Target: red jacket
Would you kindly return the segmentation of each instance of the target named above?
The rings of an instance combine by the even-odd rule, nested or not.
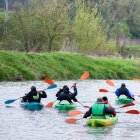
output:
[[[116,112],[115,110],[112,114],[115,118],[116,115]],[[107,99],[105,102],[104,100],[104,104],[109,104]],[[112,109],[113,108],[110,104],[109,108]]]

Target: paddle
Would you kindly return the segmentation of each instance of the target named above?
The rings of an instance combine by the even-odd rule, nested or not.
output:
[[[114,93],[116,92],[109,91],[105,89],[99,89],[99,92],[107,92]]]
[[[55,102],[49,102],[46,106],[45,104],[45,108],[52,108],[53,104],[58,100],[53,101]]]
[[[81,119],[85,119],[83,118],[76,119],[74,118],[68,118],[70,119],[66,119],[65,122],[70,123],[74,123],[72,124],[77,123],[75,122]],[[136,114],[140,114],[138,110],[130,110],[126,112],[116,112],[119,113],[123,113]],[[77,111],[77,113],[81,114],[80,113],[80,112]]]
[[[81,75],[80,80],[84,80],[88,78],[89,77],[89,73],[90,72],[86,71]],[[48,108],[52,108],[54,103],[58,100],[53,101],[55,102],[50,102],[44,107]],[[50,83],[53,81],[47,78],[44,79],[48,79],[45,81],[48,83]],[[77,102],[79,103],[83,106],[87,108],[89,107],[85,106],[78,101]],[[76,85],[78,83],[77,81]],[[72,85],[71,89],[73,87]],[[50,82],[50,81],[51,81],[51,82]]]
[[[115,112],[118,113],[123,113],[136,114],[140,114],[138,110],[130,110],[126,112]]]
[[[82,106],[86,108],[91,108],[88,106],[86,106],[82,104],[82,103],[77,100],[78,103],[82,105]]]
[[[132,78],[132,80],[139,81],[140,79],[136,78]]]
[[[117,109],[127,107],[135,105],[134,103],[130,103],[126,104],[120,107],[116,108]]]
[[[84,80],[88,78],[89,76],[89,72],[87,71],[85,71],[80,78],[80,80]]]
[[[115,84],[110,80],[106,80],[106,83],[111,86],[115,87]]]
[[[75,124],[77,120],[85,119],[83,118],[76,119],[74,118],[68,118],[70,119],[66,119],[65,122]]]
[[[70,116],[74,116],[82,114],[85,114],[83,112],[76,110],[71,110],[73,111],[69,111],[68,114]],[[115,109],[123,108],[135,105],[134,103],[128,103],[130,104],[126,104],[120,107],[119,107]],[[136,112],[134,110],[130,110],[130,114],[134,114],[133,111]]]
[[[19,99],[23,98],[25,96],[15,99],[11,99],[4,102],[6,104],[10,104],[14,102]],[[44,90],[56,88],[58,86],[54,84],[52,85],[51,85],[45,89]],[[38,92],[39,92],[39,91],[38,90]]]
[[[74,123],[72,124],[76,123],[77,120],[83,119],[85,118],[74,119],[76,118],[68,118],[70,119],[66,119],[65,122],[70,123]],[[140,114],[138,110],[128,110],[130,111],[122,112],[116,112],[118,113],[122,113],[135,114]],[[77,114],[78,113],[80,114],[80,110],[79,112],[77,110]],[[83,113],[82,112],[82,114],[83,114]]]
[[[81,80],[85,80],[89,77],[89,73],[90,72],[86,71],[81,75],[79,83]],[[78,83],[77,81],[76,85]],[[73,87],[72,85],[71,89]]]
[[[7,104],[10,104],[21,98],[22,98],[24,97],[20,97],[20,98],[8,100],[3,103]]]
[[[72,110],[68,112],[69,117],[70,116],[74,116],[82,114],[84,114],[84,113],[78,110]]]
[[[44,81],[50,85],[53,85],[54,83],[51,79],[47,78],[45,78]]]

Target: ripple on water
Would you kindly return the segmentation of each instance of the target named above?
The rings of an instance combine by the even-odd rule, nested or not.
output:
[[[131,140],[133,139],[138,140],[140,136],[140,115],[133,115],[125,113],[121,113],[117,114],[118,116],[118,122],[115,126],[91,128],[86,126],[85,125],[86,120],[84,119],[77,121],[77,124],[69,124],[65,123],[65,119],[69,118],[66,111],[59,111],[54,108],[48,109],[44,109],[40,111],[34,111],[34,112],[26,110],[20,108],[18,100],[11,104],[7,106],[4,105],[4,101],[11,99],[15,99],[20,97],[30,90],[31,85],[36,85],[38,90],[43,89],[47,87],[47,85],[41,81],[32,81],[28,82],[4,82],[0,83],[0,91],[1,95],[0,102],[0,139],[5,140],[32,140],[30,139],[36,140],[40,139],[41,140],[54,140],[58,139],[65,140],[98,140]],[[89,106],[99,97],[106,95],[113,106],[115,107],[122,106],[115,103],[115,95],[112,93],[98,93],[99,88],[105,88],[110,91],[114,91],[115,89],[105,84],[105,81],[99,80],[93,81],[95,80],[88,80],[86,81],[81,81],[78,85],[78,100],[82,103]],[[118,88],[122,82],[125,82],[128,87],[135,92],[133,93],[139,95],[139,83],[132,81],[121,81],[117,80],[119,81],[114,81]],[[54,89],[50,90],[47,90],[48,98],[41,101],[45,104],[55,100],[55,94],[58,89]],[[126,111],[131,109],[135,109],[139,110],[140,106],[140,98],[136,96],[136,105],[128,108],[118,109],[118,111],[126,112]],[[65,84],[70,86],[76,81],[55,81],[61,87]],[[81,105],[77,103],[77,110],[80,110],[84,112],[88,110],[82,107]],[[81,119],[82,115],[76,117]]]

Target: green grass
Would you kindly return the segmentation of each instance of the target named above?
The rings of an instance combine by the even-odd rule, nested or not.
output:
[[[94,58],[81,55],[61,52],[57,52],[42,54],[30,54],[18,52],[0,51],[0,81],[8,81],[29,80],[41,80],[47,77],[57,80],[78,79],[79,79],[83,72],[87,70],[90,72],[90,78],[93,79],[131,79],[132,77],[136,77],[140,78],[140,61],[118,59],[106,58]]]
[[[129,56],[138,57],[140,57],[140,45],[128,45],[127,44],[126,49],[127,54],[129,54]]]

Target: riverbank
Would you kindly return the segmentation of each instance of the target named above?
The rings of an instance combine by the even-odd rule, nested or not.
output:
[[[94,58],[81,55],[63,52],[57,52],[41,54],[33,54],[17,52],[1,51],[0,52],[0,81],[13,81],[34,80],[41,80],[45,78],[45,77],[49,77],[56,80],[78,79],[79,79],[81,74],[85,71],[88,70],[90,73],[90,78],[93,79],[130,79],[133,77],[140,77],[140,61],[133,60],[129,60],[109,58]]]

